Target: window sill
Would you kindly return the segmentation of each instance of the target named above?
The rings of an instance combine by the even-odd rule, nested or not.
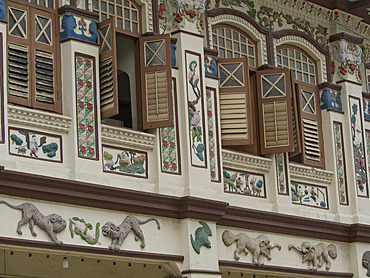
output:
[[[297,164],[289,164],[290,179],[292,180],[310,183],[310,184],[314,183],[325,184],[331,184],[334,178],[334,172],[329,171],[301,165]]]
[[[260,157],[242,153],[240,153],[228,150],[222,150],[223,166],[226,167],[230,167],[253,172],[262,173],[268,173],[271,167],[273,160],[268,158]]]
[[[122,127],[118,127],[102,124],[101,129],[102,142],[106,144],[118,144],[118,145],[132,148],[136,148],[150,150],[154,149],[155,143],[155,135]]]
[[[69,132],[71,124],[71,117],[69,117],[43,111],[16,106],[8,105],[8,122],[13,124],[17,124],[42,128],[49,130],[67,133]]]

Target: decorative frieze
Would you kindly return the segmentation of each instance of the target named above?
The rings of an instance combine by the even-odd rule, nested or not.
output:
[[[155,145],[155,135],[148,133],[120,127],[116,127],[102,124],[101,127],[101,132],[102,142],[106,144],[112,144],[124,147],[131,148],[147,150],[152,150]]]
[[[223,149],[222,151],[223,167],[235,168],[247,171],[253,171],[259,173],[269,173],[272,163],[272,159],[241,153]]]
[[[259,174],[250,172],[246,172],[232,169],[224,168],[223,171],[224,191],[230,193],[236,193],[256,197],[266,198],[266,191],[265,178],[263,174]]]
[[[71,125],[71,117],[46,112],[39,110],[31,109],[19,106],[7,105],[8,116],[8,122],[11,124],[23,125],[29,127],[33,127],[42,128],[47,130],[68,133]]]
[[[356,97],[349,96],[350,122],[351,133],[353,154],[355,173],[355,183],[357,190],[357,197],[364,197],[368,198],[369,196],[368,192],[367,171],[365,156],[365,149],[363,129],[362,121],[361,104],[360,99]]]
[[[335,154],[336,162],[337,176],[337,180],[339,196],[339,203],[342,205],[347,205],[349,204],[348,197],[347,180],[345,162],[346,164],[344,150],[343,135],[342,124],[339,122],[335,122],[333,123],[334,131],[334,140]]]
[[[104,145],[103,146],[103,171],[110,173],[115,173],[132,176],[146,178],[148,177],[148,160],[147,153],[141,151]]]
[[[320,99],[322,103],[320,107],[323,110],[331,109],[339,111],[342,111],[342,106],[341,93],[342,92],[327,88],[324,88],[322,92],[321,97]]]
[[[77,136],[78,146],[78,156],[82,158],[98,159],[97,128],[96,98],[95,79],[95,58],[90,56],[76,53],[75,57],[76,91]]]
[[[63,17],[61,23],[61,29],[64,30],[60,32],[60,40],[64,40],[66,39],[73,38],[89,42],[96,43],[97,41],[97,21],[85,20],[83,17],[79,18],[77,23],[75,16],[70,13],[63,14]],[[88,33],[90,34],[89,36],[85,35]]]
[[[303,165],[290,163],[289,166],[289,172],[291,180],[298,180],[303,181],[309,183],[330,184],[334,178],[334,173],[330,171],[309,167]]]
[[[208,237],[212,236],[212,232],[210,228],[207,223],[203,221],[199,221],[199,224],[203,225],[201,226],[203,227],[198,227],[195,232],[195,236],[193,239],[193,235],[190,235],[190,238],[192,246],[194,250],[197,254],[200,254],[200,249],[203,245],[204,246],[208,248],[211,248],[211,243],[208,238]]]
[[[50,134],[32,130],[21,129],[19,128],[9,127],[9,154],[24,157],[50,161],[57,162],[63,162],[62,141],[62,136]]]
[[[323,186],[319,186],[310,184],[307,184],[299,182],[291,181],[291,186],[292,204],[298,204],[313,207],[325,209],[329,209],[327,188]]]

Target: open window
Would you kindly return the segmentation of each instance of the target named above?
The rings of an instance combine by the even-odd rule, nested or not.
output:
[[[16,104],[60,113],[62,107],[60,91],[60,71],[58,15],[54,7],[49,8],[47,3],[52,4],[44,0],[44,7],[40,6],[36,8],[33,4],[29,4],[25,0],[20,3],[13,1],[7,1],[8,17],[8,83],[8,102]]]
[[[99,23],[98,30],[98,42],[100,46],[100,75],[101,109],[102,119],[104,123],[141,130],[154,128],[171,126],[173,121],[173,111],[171,89],[170,35],[146,36],[140,36],[140,8],[134,2],[126,1],[107,2],[100,0],[93,3],[102,18],[109,18]],[[115,13],[121,16],[110,17]],[[107,11],[106,6],[111,7]]]

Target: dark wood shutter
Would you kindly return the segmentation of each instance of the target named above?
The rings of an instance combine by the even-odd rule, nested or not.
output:
[[[170,47],[170,35],[158,35],[156,36],[148,36],[140,38],[140,58],[141,80],[142,122],[143,129],[159,128],[173,126],[173,104],[171,90],[172,85]]]
[[[60,76],[59,39],[59,28],[58,17],[55,11],[47,8],[40,7],[37,9],[11,2],[8,2],[8,12],[9,16],[8,33],[8,101],[12,103],[58,112],[61,112],[61,97],[59,89]]]
[[[293,146],[290,152],[289,153],[289,157],[293,157],[300,154],[301,152],[301,142],[299,128],[299,122],[298,103],[296,91],[298,90],[297,85],[294,81],[295,79],[293,70],[290,70],[291,88],[292,111],[292,118],[293,142]]]
[[[257,86],[259,118],[261,154],[279,153],[288,152],[292,149],[293,145],[292,118],[291,91],[290,88],[291,84],[290,79],[290,74],[289,70],[279,69],[274,70],[265,70],[257,72]]]
[[[220,109],[221,133],[222,145],[246,145],[252,143],[252,128],[251,124],[252,120],[251,105],[251,100],[249,90],[249,71],[247,58],[221,59],[221,57],[218,62],[220,81],[219,87]]]
[[[313,85],[305,83],[304,84],[299,82],[297,85],[297,92],[299,119],[300,125],[301,149],[302,163],[311,166],[323,168],[324,166],[324,158],[323,143],[322,128],[319,92],[316,85]]]
[[[108,118],[117,115],[119,112],[118,85],[117,76],[117,64],[116,41],[115,18],[112,17],[98,24],[98,30],[99,58],[99,67],[100,89],[100,99],[101,115],[102,119]]]

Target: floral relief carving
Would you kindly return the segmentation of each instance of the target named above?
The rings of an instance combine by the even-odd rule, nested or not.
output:
[[[172,173],[179,173],[179,157],[177,145],[177,139],[176,128],[175,126],[173,127],[160,128],[161,146],[161,163],[162,171]]]
[[[297,204],[314,207],[320,208],[327,209],[329,208],[328,201],[327,187],[313,185],[305,184],[298,182],[291,181],[292,201],[293,204]]]
[[[278,193],[283,195],[287,195],[289,194],[288,190],[288,186],[286,172],[286,167],[285,154],[283,153],[278,153],[274,156],[276,156],[276,163],[277,175],[278,189]]]
[[[224,168],[223,170],[224,192],[243,194],[244,195],[258,197],[266,198],[266,188],[264,175],[254,173],[235,170]]]
[[[337,168],[337,177],[339,196],[339,203],[342,205],[348,205],[348,195],[346,179],[345,165],[344,152],[343,139],[342,124],[338,122],[334,122],[334,136],[335,152]]]
[[[96,142],[97,138],[96,133],[96,118],[94,72],[94,60],[92,57],[88,57],[76,55],[75,59],[76,65],[76,90],[77,94],[76,98],[77,108],[77,125],[78,147],[78,151],[79,157],[88,158],[97,158]]]

